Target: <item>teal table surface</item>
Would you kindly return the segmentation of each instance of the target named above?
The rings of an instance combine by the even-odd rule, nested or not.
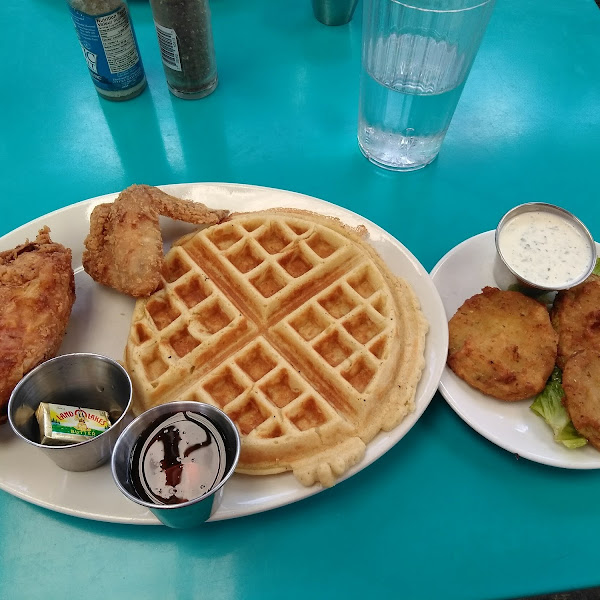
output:
[[[525,201],[548,201],[575,212],[600,240],[598,181],[600,154],[600,12],[593,0],[499,0],[438,160],[421,171],[404,174],[381,171],[361,156],[356,139],[362,5],[348,26],[327,27],[314,20],[309,0],[298,2],[211,0],[219,79],[216,93],[199,101],[177,100],[167,91],[149,4],[143,0],[131,0],[131,13],[148,79],[148,89],[135,100],[116,104],[99,99],[90,80],[66,5],[58,0],[23,0],[0,5],[2,73],[0,156],[2,171],[0,235],[55,209],[137,183],[234,182],[281,188],[311,195],[356,211],[388,230],[414,253],[428,271],[457,243],[495,226],[506,210]],[[502,599],[600,584],[598,541],[600,537],[600,472],[553,468],[516,457],[478,435],[436,394],[422,418],[397,445],[370,467],[333,488],[298,503],[253,516],[214,523],[193,531],[89,521],[56,513],[0,492],[0,598],[209,598],[213,600],[291,598],[399,598],[433,600]]]

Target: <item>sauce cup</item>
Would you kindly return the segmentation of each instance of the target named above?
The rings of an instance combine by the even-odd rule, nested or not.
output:
[[[77,353],[58,356],[41,364],[30,372],[17,384],[10,397],[8,407],[9,423],[16,435],[45,454],[61,468],[70,471],[88,471],[100,466],[108,461],[118,437],[126,424],[132,397],[132,386],[128,374],[118,362],[102,355],[86,353]],[[52,446],[39,444],[40,432],[35,412],[41,402],[66,405],[107,411],[110,417],[111,427],[98,436],[73,444]]]
[[[234,423],[223,411],[211,405],[192,401],[178,401],[156,406],[139,415],[122,433],[116,443],[111,462],[112,474],[117,487],[128,499],[148,509],[165,525],[172,528],[189,528],[198,526],[207,521],[220,505],[224,487],[236,468],[240,452],[240,436]]]
[[[545,203],[534,202],[520,205],[507,212],[500,221],[495,231],[496,257],[494,268],[494,276],[499,287],[506,290],[512,284],[519,284],[535,293],[557,291],[570,288],[583,282],[592,272],[596,263],[596,245],[590,232],[578,218],[568,211],[557,206]]]

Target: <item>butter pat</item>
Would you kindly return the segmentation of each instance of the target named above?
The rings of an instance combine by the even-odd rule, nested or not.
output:
[[[109,429],[111,425],[108,413],[104,411],[49,403],[41,403],[36,411],[36,416],[40,429],[40,443],[44,445],[62,445],[78,443],[97,436]]]

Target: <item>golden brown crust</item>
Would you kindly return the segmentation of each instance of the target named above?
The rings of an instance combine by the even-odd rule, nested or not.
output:
[[[564,404],[575,427],[580,434],[587,438],[591,445],[600,451],[600,352],[593,349],[587,349],[573,355],[565,362],[562,378],[562,383],[565,393]]]
[[[585,349],[595,349],[600,351],[600,277],[592,276],[583,283],[568,290],[560,292],[556,296],[551,313],[552,324],[559,335],[557,365],[563,368],[570,357],[576,353]]]
[[[90,231],[84,242],[85,248],[82,259],[84,270],[96,281],[133,297],[145,297],[155,291],[160,282],[160,273],[163,263],[163,253],[162,238],[159,223],[159,215],[196,224],[215,224],[229,213],[223,210],[212,210],[200,203],[176,198],[154,187],[145,185],[133,185],[122,192],[113,203],[102,204],[95,207],[90,217]]]
[[[295,216],[313,221],[327,226],[358,241],[363,240],[367,237],[368,231],[364,225],[360,225],[353,227],[345,223],[336,217],[302,209],[283,207],[275,207],[260,211],[231,213],[225,220],[230,220],[248,215],[257,216],[263,214],[267,215],[271,214],[284,216],[289,215]],[[370,250],[375,251],[369,246]]]
[[[496,288],[486,287],[478,294],[468,299],[458,310],[449,323],[449,344],[448,365],[458,376],[483,393],[505,401],[516,401],[532,397],[543,389],[555,363],[558,337],[552,327],[546,307],[535,300],[517,292],[500,290]]]
[[[18,381],[28,372],[43,361],[55,356],[63,339],[75,297],[74,275],[71,264],[71,250],[51,241],[49,227],[43,227],[34,242],[27,242],[13,249],[0,253],[0,361],[0,422],[6,420],[6,407],[11,393]]]
[[[177,220],[200,225],[211,225],[221,222],[230,212],[226,210],[216,209],[211,209],[201,203],[175,197],[164,192],[158,188],[146,185],[134,185],[127,189],[133,192],[145,196],[145,200],[146,204],[151,204],[156,211],[161,215]]]
[[[113,204],[102,204],[95,207],[90,217],[90,233],[86,238],[82,261],[84,269],[95,281],[134,297],[147,296],[156,289],[160,281],[160,271],[163,259],[162,239],[159,226],[158,213],[153,209],[135,201],[117,201]]]
[[[364,455],[366,444],[380,431],[393,429],[414,407],[415,392],[424,366],[424,350],[427,325],[414,292],[406,282],[392,275],[373,248],[362,239],[363,228],[348,228],[339,221],[311,213],[281,209],[235,215],[224,223],[184,237],[175,244],[165,258],[162,286],[151,298],[137,301],[126,351],[126,363],[135,387],[137,411],[178,399],[203,401],[220,406],[236,423],[243,439],[238,472],[256,475],[292,470],[301,483],[330,485]]]

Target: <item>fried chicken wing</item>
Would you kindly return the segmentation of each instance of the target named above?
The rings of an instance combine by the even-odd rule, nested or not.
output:
[[[448,365],[458,376],[483,393],[505,401],[514,401],[526,399],[542,391],[555,364],[558,337],[553,328],[546,307],[537,301],[518,292],[500,290],[496,288],[486,287],[482,292],[466,300],[449,322],[449,344]]]
[[[200,225],[205,224],[209,225],[218,223],[230,213],[225,210],[218,210],[210,209],[201,203],[178,198],[170,195],[155,187],[144,185],[138,185],[127,188],[145,203],[150,202],[159,214],[173,219]]]
[[[71,250],[51,240],[49,227],[43,227],[33,242],[27,242],[11,250],[0,253],[0,422],[6,421],[8,400],[12,391],[21,378],[40,363],[56,355],[64,336],[75,298],[74,275],[71,264]]]
[[[96,281],[134,297],[147,295],[153,292],[159,284],[161,267],[163,258],[162,241],[159,225],[158,213],[153,207],[145,205],[135,200],[116,201],[112,204],[102,204],[95,207],[90,218],[90,232],[86,239],[82,260],[85,271]]]
[[[85,241],[85,249],[83,255],[83,268],[95,281],[134,297],[149,296],[159,285],[163,259],[162,238],[159,223],[159,215],[196,224],[215,224],[228,215],[227,211],[209,209],[203,204],[177,198],[163,192],[157,188],[145,185],[133,185],[122,192],[113,203],[102,204],[95,207],[90,218],[90,232]]]

